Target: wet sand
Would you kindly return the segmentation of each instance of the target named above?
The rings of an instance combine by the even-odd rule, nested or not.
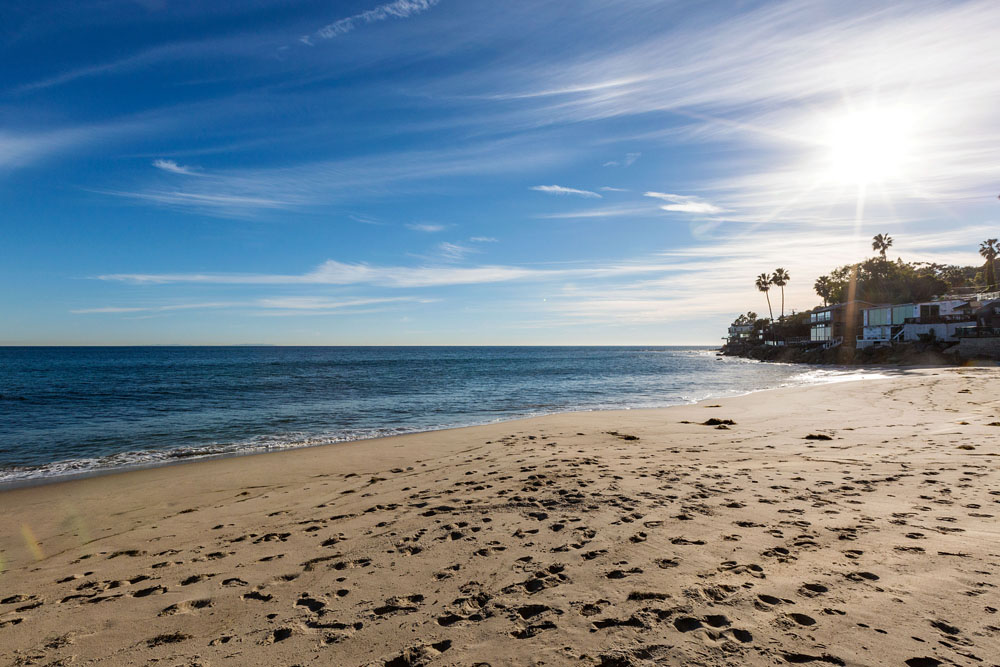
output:
[[[891,378],[779,390],[667,409],[564,414],[507,423],[124,473],[0,492],[0,664],[327,665],[776,665],[1000,665],[1000,374],[996,369],[898,371]]]

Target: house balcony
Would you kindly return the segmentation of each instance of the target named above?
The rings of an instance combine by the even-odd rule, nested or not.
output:
[[[903,324],[945,324],[970,321],[968,320],[972,319],[968,314],[958,313],[952,314],[905,318]]]
[[[988,327],[971,326],[967,327],[961,327],[956,330],[955,335],[958,338],[989,338],[1000,337],[1000,328],[996,327]]]

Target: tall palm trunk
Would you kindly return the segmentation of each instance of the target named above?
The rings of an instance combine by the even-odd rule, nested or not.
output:
[[[769,296],[769,292],[765,290],[765,297],[766,295],[768,305],[770,318],[773,323],[773,312],[770,301]]]
[[[781,289],[781,319],[783,322],[784,316],[784,287],[782,284]]]

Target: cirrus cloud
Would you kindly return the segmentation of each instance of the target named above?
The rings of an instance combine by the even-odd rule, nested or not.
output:
[[[152,165],[158,169],[176,174],[185,175],[198,175],[194,168],[178,164],[178,163],[172,160],[164,159],[158,159],[153,161]]]
[[[536,185],[529,189],[549,194],[562,195],[573,195],[588,198],[602,198],[602,196],[596,192],[557,185]]]
[[[662,210],[670,212],[678,212],[696,214],[715,214],[724,212],[724,209],[701,199],[697,197],[656,192],[651,192],[644,193],[644,196],[663,200],[671,203],[659,206]]]

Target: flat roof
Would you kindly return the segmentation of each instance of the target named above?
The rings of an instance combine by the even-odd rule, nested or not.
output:
[[[844,308],[856,304],[866,304],[870,306],[875,306],[877,305],[870,302],[858,300],[854,300],[846,303],[830,304],[832,305],[817,308],[812,311],[813,313]]]

